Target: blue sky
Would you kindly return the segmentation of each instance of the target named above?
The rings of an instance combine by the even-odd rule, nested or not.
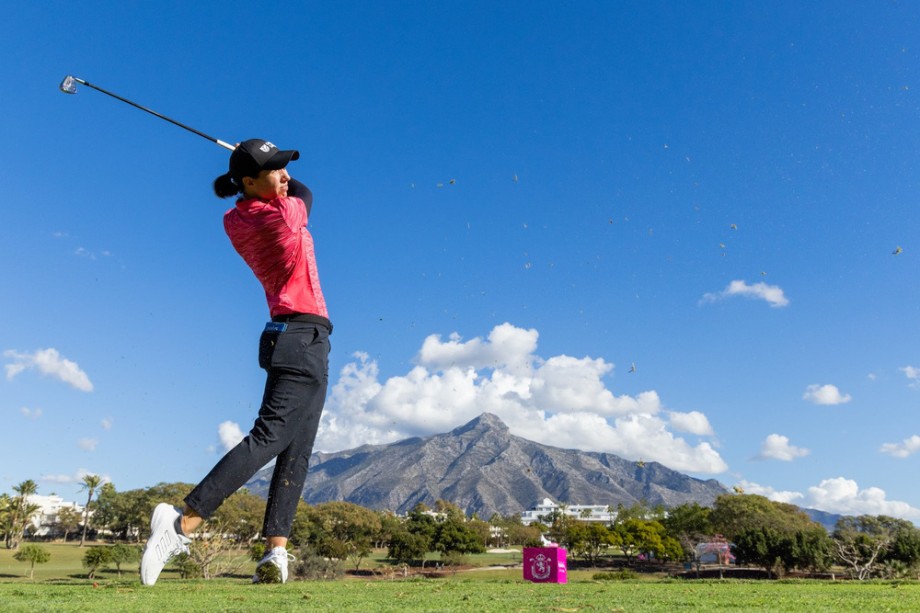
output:
[[[65,75],[76,75],[228,142],[260,137],[303,153],[289,168],[316,196],[310,224],[333,322],[330,392],[316,449],[329,451],[447,431],[488,410],[500,416],[515,434],[554,445],[618,453],[791,502],[839,513],[883,513],[919,521],[920,405],[918,187],[920,8],[909,3],[458,2],[196,3],[39,2],[8,9],[0,50],[6,61],[0,92],[4,193],[0,216],[0,401],[5,433],[0,453],[0,492],[33,478],[42,492],[77,498],[81,474],[100,473],[122,490],[175,481],[197,482],[253,422],[264,378],[256,363],[257,339],[268,312],[260,288],[223,233],[221,215],[232,203],[214,198],[210,181],[226,170],[226,150],[86,87],[69,97],[56,89]]]

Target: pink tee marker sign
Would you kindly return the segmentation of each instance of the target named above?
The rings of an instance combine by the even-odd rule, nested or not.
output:
[[[566,549],[557,547],[543,547],[539,548],[523,548],[523,575],[525,580],[544,583],[567,583]]]

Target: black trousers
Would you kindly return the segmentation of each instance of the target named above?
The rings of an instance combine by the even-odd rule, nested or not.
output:
[[[270,485],[262,535],[287,537],[301,496],[324,403],[328,382],[329,328],[313,323],[289,322],[283,331],[267,327],[260,337],[259,363],[267,372],[267,381],[259,414],[249,434],[222,458],[185,499],[186,504],[204,518],[209,518],[225,500],[242,486],[260,469],[276,457],[276,461]]]

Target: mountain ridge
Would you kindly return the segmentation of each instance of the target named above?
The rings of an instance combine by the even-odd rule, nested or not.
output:
[[[713,478],[706,481],[687,476],[655,462],[633,462],[608,453],[564,449],[541,444],[513,435],[501,419],[493,414],[484,413],[474,419],[446,433],[406,439],[389,444],[369,445],[332,453],[317,452],[313,455],[303,494],[305,501],[311,504],[329,501],[345,501],[374,509],[405,513],[421,502],[431,507],[438,498],[450,501],[466,512],[487,519],[496,513],[505,516],[518,514],[546,498],[569,504],[595,504],[631,506],[637,502],[668,507],[691,502],[710,507],[716,497],[730,490]],[[245,486],[252,492],[265,497],[273,466],[258,472]]]

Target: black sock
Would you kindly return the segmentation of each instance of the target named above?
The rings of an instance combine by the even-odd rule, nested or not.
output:
[[[181,526],[182,514],[181,514],[176,518],[174,526],[176,533],[183,536],[187,536],[183,531]]]

